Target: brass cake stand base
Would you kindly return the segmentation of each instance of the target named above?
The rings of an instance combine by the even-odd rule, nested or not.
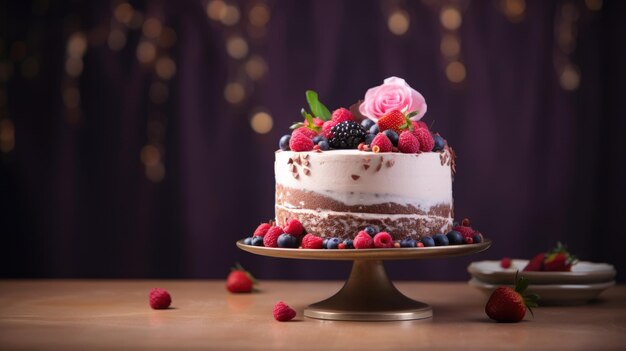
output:
[[[304,310],[304,316],[312,318],[331,320],[374,321],[391,321],[422,319],[432,317],[432,308],[427,304],[410,299],[397,290],[387,275],[382,260],[355,260],[348,280],[339,292],[327,299],[311,305]]]
[[[359,321],[391,321],[412,320],[429,318],[433,316],[432,308],[427,304],[410,299],[404,295],[396,288],[388,277],[383,264],[384,260],[420,259],[452,257],[477,253],[488,249],[491,245],[491,240],[476,244],[421,248],[346,250],[334,250],[290,249],[261,247],[245,245],[242,239],[236,243],[240,249],[257,254],[271,257],[320,260],[353,260],[352,270],[348,279],[342,288],[334,295],[329,298],[311,305],[304,310],[304,316],[311,318],[330,320]]]

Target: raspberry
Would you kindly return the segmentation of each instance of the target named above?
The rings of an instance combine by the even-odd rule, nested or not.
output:
[[[398,148],[400,152],[405,153],[416,153],[420,150],[420,145],[418,140],[411,132],[407,131],[403,131],[400,135],[398,142]]]
[[[271,227],[271,224],[267,223],[261,223],[256,229],[253,234],[253,236],[259,236],[263,237]]]
[[[353,242],[355,249],[368,249],[373,247],[374,246],[374,242],[371,236],[365,232],[361,230],[354,239]]]
[[[339,243],[338,245],[338,249],[346,249],[346,244],[342,242],[343,243]]]
[[[424,244],[420,241],[419,240],[416,244],[416,247],[424,247]]]
[[[419,128],[421,129],[414,130],[413,133],[417,138],[419,142],[420,146],[420,151],[425,152],[431,152],[435,144],[433,138],[428,130],[429,129],[425,129]]]
[[[422,121],[412,121],[411,124],[412,122],[413,131],[414,131],[418,129],[424,129],[429,130],[429,129],[426,123]]]
[[[377,122],[380,132],[390,129],[394,130],[396,133],[400,134],[402,130],[407,129],[409,121],[404,113],[398,110],[394,110],[379,118]]]
[[[378,133],[371,142],[370,147],[374,150],[374,147],[378,147],[378,151],[374,151],[376,152],[391,152],[393,146],[391,142],[387,136],[383,133]]]
[[[292,319],[296,316],[296,311],[280,300],[274,307],[272,312],[275,319],[282,322],[291,320]]]
[[[457,226],[452,229],[453,230],[459,232],[463,237],[464,238],[468,237],[472,237],[475,231],[470,227],[462,226]]]
[[[322,130],[320,134],[326,138],[328,139],[332,138],[333,135],[331,130],[337,123],[331,120],[330,120],[323,122]]]
[[[360,143],[364,142],[367,133],[362,125],[354,121],[345,121],[337,124],[331,130],[333,137],[328,140],[330,146],[336,149],[355,149]]]
[[[290,140],[289,145],[291,150],[296,152],[305,151],[311,151],[314,145],[311,139],[302,133],[295,133],[295,131]]]
[[[340,108],[333,111],[331,119],[336,124],[346,121],[350,121],[354,120],[354,115],[348,110],[344,108]]]
[[[323,239],[314,235],[309,233],[305,235],[302,239],[301,246],[304,249],[321,249],[323,245]]]
[[[465,244],[473,244],[473,238],[471,237],[465,237],[464,240]]]
[[[277,247],[277,241],[279,236],[284,233],[282,228],[277,226],[273,226],[268,230],[266,234],[263,238],[263,242],[265,247]]]
[[[169,293],[165,289],[157,288],[152,288],[149,294],[149,303],[151,308],[156,309],[166,309],[170,306],[171,302],[171,297]]]
[[[471,226],[469,218],[465,218],[461,221],[461,225],[464,226],[469,227]]]
[[[301,223],[301,222],[296,219],[291,219],[287,221],[287,223],[283,228],[284,232],[292,235],[296,237],[300,237],[302,234],[304,229]]]
[[[393,247],[393,239],[389,233],[387,232],[379,232],[379,233],[375,235],[373,239],[374,243],[375,248],[389,248]]]
[[[500,262],[500,266],[505,269],[507,269],[511,267],[512,261],[509,257],[503,257]]]
[[[301,127],[294,130],[293,130],[292,134],[292,138],[295,136],[300,134],[305,136],[310,139],[311,139],[317,135],[317,133],[313,130],[306,127]]]

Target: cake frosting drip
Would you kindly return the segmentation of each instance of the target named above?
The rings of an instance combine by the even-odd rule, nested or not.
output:
[[[298,218],[309,232],[321,236],[352,237],[367,225],[376,225],[389,232],[398,239],[408,236],[416,238],[448,231],[452,225],[453,210],[452,187],[452,173],[450,163],[441,161],[449,151],[414,154],[388,153],[366,153],[356,150],[337,150],[329,152],[302,152],[280,151],[276,152],[275,168],[276,186],[276,220],[280,224],[291,218]]]

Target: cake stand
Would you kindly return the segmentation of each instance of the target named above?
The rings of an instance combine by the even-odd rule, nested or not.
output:
[[[349,278],[341,289],[334,295],[324,300],[308,306],[303,312],[306,317],[329,320],[370,321],[393,321],[422,319],[432,317],[432,308],[428,304],[410,299],[401,293],[393,284],[387,275],[383,262],[385,260],[407,260],[449,257],[467,255],[483,251],[491,247],[491,241],[486,239],[483,243],[420,248],[360,249],[327,250],[321,249],[292,249],[263,247],[247,245],[241,239],[236,245],[241,249],[256,254],[270,257],[317,260],[353,260],[353,265]]]

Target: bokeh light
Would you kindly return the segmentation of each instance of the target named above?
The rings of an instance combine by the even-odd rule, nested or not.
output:
[[[269,113],[263,112],[258,112],[253,115],[250,121],[251,128],[257,133],[261,134],[265,134],[272,130],[273,124],[273,119]]]
[[[251,24],[255,26],[260,27],[265,26],[269,22],[270,18],[270,11],[267,5],[262,3],[258,3],[251,8],[249,12],[249,19]]]
[[[465,67],[462,62],[457,61],[453,61],[448,64],[445,71],[447,76],[448,80],[454,83],[459,83],[465,80],[466,76],[466,71]]]
[[[174,61],[170,58],[165,56],[158,59],[155,66],[155,70],[157,74],[161,79],[168,80],[174,76],[176,72],[176,65]]]
[[[525,0],[502,0],[501,7],[502,5],[502,10],[509,21],[514,22],[512,23],[517,23],[523,20],[526,7]]]
[[[240,17],[240,13],[238,8],[232,5],[227,5],[220,19],[223,24],[227,26],[231,26],[237,24],[239,21]]]
[[[72,34],[68,40],[67,47],[67,56],[74,58],[81,58],[86,51],[87,47],[87,39],[84,33],[78,32],[73,34]]]
[[[146,64],[150,63],[155,60],[156,54],[156,48],[153,43],[146,41],[141,41],[138,46],[136,52],[137,59],[142,63]]]
[[[164,179],[165,175],[165,168],[162,163],[158,163],[152,166],[146,166],[145,171],[146,178],[155,183],[159,183],[160,182]]]
[[[410,25],[410,21],[409,16],[407,12],[403,10],[394,10],[390,15],[388,19],[388,27],[391,32],[396,35],[401,35],[405,34],[408,30]]]
[[[177,40],[177,36],[175,31],[172,28],[168,27],[163,27],[161,34],[159,38],[159,46],[165,49],[169,49],[170,48],[175,44]]]
[[[66,61],[65,65],[65,69],[67,74],[72,77],[77,77],[82,73],[83,69],[83,60],[79,58],[69,57]]]
[[[119,51],[125,47],[126,43],[126,37],[125,33],[118,29],[113,29],[110,33],[107,40],[107,43],[110,49],[114,51]]]
[[[148,18],[143,24],[142,30],[144,35],[148,38],[153,39],[157,38],[160,36],[162,29],[162,25],[161,23],[158,19],[154,18]]]
[[[263,77],[266,73],[268,69],[266,61],[262,57],[255,55],[248,59],[245,65],[245,70],[247,75],[253,80],[257,80]]]
[[[450,34],[445,34],[442,38],[440,45],[440,49],[442,54],[447,58],[454,58],[458,57],[461,48],[461,44],[457,36]]]
[[[143,164],[148,167],[158,165],[161,161],[161,154],[158,148],[155,145],[149,144],[143,147],[140,152],[140,158]]]
[[[114,16],[119,23],[129,24],[133,17],[134,8],[129,4],[127,3],[122,3],[115,7],[114,12]]]
[[[596,11],[598,11],[602,9],[603,5],[603,1],[601,0],[585,0],[585,4],[589,10]]]
[[[227,101],[232,104],[240,103],[245,97],[245,90],[242,84],[237,82],[233,82],[227,84],[224,90],[224,96]]]
[[[218,21],[225,16],[226,10],[226,4],[221,0],[213,0],[208,3],[207,8],[207,14],[209,18],[213,20]]]
[[[456,7],[447,6],[442,8],[440,15],[440,20],[443,27],[449,30],[457,30],[461,26],[462,22],[462,17],[460,12]]]
[[[248,53],[248,45],[246,41],[242,37],[238,36],[234,36],[228,39],[227,38],[226,46],[228,54],[233,58],[238,59],[244,58]]]
[[[579,86],[580,82],[580,70],[575,65],[571,64],[566,64],[563,68],[560,75],[559,79],[561,87],[565,90],[570,91],[576,90]]]

